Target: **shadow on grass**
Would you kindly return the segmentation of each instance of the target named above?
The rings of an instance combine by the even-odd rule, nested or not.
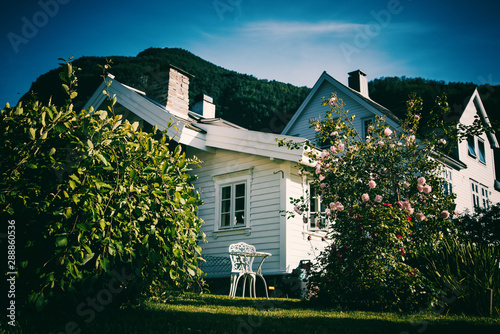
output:
[[[393,333],[397,334],[410,333],[500,333],[500,320],[484,319],[480,321],[474,321],[469,318],[459,319],[442,317],[435,319],[426,319],[424,315],[403,317],[385,318],[383,313],[330,312],[306,309],[307,303],[296,300],[233,299],[216,296],[185,296],[180,298],[171,298],[164,303],[147,303],[140,308],[114,309],[109,308],[95,314],[92,320],[89,315],[84,317],[69,313],[64,317],[59,314],[38,315],[31,319],[25,319],[12,333],[62,334],[105,333],[113,334],[154,333],[201,333],[205,334],[216,333],[298,333],[302,334],[327,333]]]

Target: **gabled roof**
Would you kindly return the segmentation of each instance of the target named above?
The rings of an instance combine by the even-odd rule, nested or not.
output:
[[[282,134],[286,134],[297,120],[298,121],[301,115],[313,97],[324,82],[327,82],[334,86],[338,90],[348,95],[367,109],[372,111],[374,114],[383,116],[384,114],[389,119],[393,121],[396,125],[400,124],[399,119],[388,109],[374,101],[366,97],[359,92],[343,84],[331,76],[325,71],[324,71],[313,87],[308,95],[297,111],[282,132]]]
[[[485,109],[480,96],[477,87],[468,100],[468,101],[459,114],[460,118],[462,117],[469,104],[473,103],[478,113],[481,120],[487,127],[491,128],[492,126]],[[491,148],[500,148],[499,144],[495,135],[496,132],[490,131],[485,133],[489,140]]]
[[[168,136],[179,143],[206,151],[217,148],[277,159],[298,162],[309,165],[304,149],[296,150],[291,150],[285,147],[279,147],[276,138],[276,134],[251,131],[220,118],[206,118],[189,110],[188,115],[180,115],[174,111],[170,110],[153,100],[147,97],[145,93],[120,83],[111,76],[106,79],[109,85],[107,88],[111,96],[116,95],[118,103],[151,125],[156,125],[160,131],[166,130]],[[106,86],[103,81],[83,108],[88,110],[91,106],[100,107],[107,97],[102,93]],[[286,139],[292,139],[296,142],[304,142],[306,138],[292,137]]]

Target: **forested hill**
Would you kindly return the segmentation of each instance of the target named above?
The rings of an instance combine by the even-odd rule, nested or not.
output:
[[[462,111],[475,89],[478,88],[483,104],[491,121],[500,122],[500,86],[494,86],[487,84],[478,86],[472,83],[458,83],[454,82],[446,83],[444,81],[428,80],[420,78],[408,78],[404,77],[384,77],[369,82],[369,92],[370,98],[389,109],[401,118],[405,116],[406,101],[407,101],[410,93],[414,92],[423,99],[424,105],[424,117],[434,106],[436,97],[445,93],[452,112],[457,111]]]
[[[78,73],[79,85],[79,95],[75,103],[77,108],[82,107],[94,92],[102,81],[102,69],[97,65],[105,65],[106,59],[111,59],[113,63],[110,71],[119,82],[141,90],[147,90],[149,80],[160,80],[170,64],[194,75],[190,82],[190,106],[194,103],[195,97],[201,94],[212,96],[217,107],[216,116],[253,130],[280,133],[310,91],[308,87],[299,87],[281,82],[258,79],[252,76],[231,71],[211,63],[185,50],[174,48],[150,48],[133,57],[114,56],[102,57],[83,57],[73,61],[74,66],[83,69]],[[405,102],[411,92],[415,92],[423,98],[426,112],[432,107],[435,97],[446,91],[452,109],[463,108],[476,86],[471,83],[447,83],[419,78],[393,77],[372,80],[369,84],[369,94],[373,100],[393,111],[399,117],[404,116]],[[51,96],[53,102],[60,105],[66,97],[60,88],[59,69],[55,69],[39,77],[30,90],[36,93],[40,101],[47,102]],[[500,120],[500,86],[482,85],[479,89],[485,107],[491,120]]]
[[[215,65],[185,50],[174,48],[151,48],[142,52],[135,57],[112,56],[104,57],[83,57],[73,61],[73,66],[83,69],[77,73],[79,84],[79,96],[75,103],[76,107],[82,107],[94,92],[102,81],[102,70],[98,65],[106,64],[106,58],[112,60],[110,72],[114,75],[117,81],[143,91],[147,90],[147,86],[151,79],[159,81],[165,75],[169,65],[173,65],[195,76],[190,81],[190,105],[192,106],[196,97],[202,93],[212,97],[216,106],[216,116],[253,130],[279,133],[284,127],[310,91],[308,87],[300,87],[275,81],[260,80],[252,76],[231,71]],[[36,93],[40,100],[46,102],[51,96],[54,103],[61,104],[65,96],[60,87],[59,70],[55,69],[39,77],[30,90]]]

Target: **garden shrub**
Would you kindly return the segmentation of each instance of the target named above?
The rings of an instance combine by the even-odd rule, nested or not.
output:
[[[195,178],[188,173],[190,165],[200,163],[196,158],[188,159],[181,147],[155,129],[150,133],[139,131],[136,124],[131,124],[112,112],[117,97],[110,97],[110,107],[108,111],[89,110],[80,112],[73,110],[72,100],[76,97],[77,80],[71,63],[67,62],[61,75],[68,98],[67,103],[61,107],[36,101],[21,102],[15,107],[6,106],[0,114],[0,209],[3,221],[15,221],[16,239],[17,302],[26,301],[40,310],[51,301],[66,299],[75,305],[100,291],[112,291],[113,305],[119,305],[121,301],[135,300],[141,296],[164,293],[168,289],[196,289],[202,284],[197,263],[200,257],[199,233],[202,220],[196,216],[197,206],[202,203],[191,183]]]
[[[500,203],[498,203],[487,208],[476,207],[474,213],[466,212],[456,218],[456,225],[460,232],[462,237],[465,240],[478,244],[496,246],[496,247],[500,246]]]
[[[343,307],[410,311],[428,307],[433,298],[431,284],[419,270],[408,262],[408,258],[414,254],[424,245],[436,244],[449,233],[456,233],[449,213],[454,211],[454,195],[445,195],[443,191],[442,165],[436,157],[437,148],[445,144],[444,140],[429,133],[426,140],[416,138],[423,101],[413,95],[407,104],[407,117],[398,129],[391,129],[383,117],[376,116],[375,122],[367,127],[367,136],[363,139],[354,126],[355,115],[349,115],[342,101],[334,94],[325,103],[331,107],[324,117],[310,121],[316,131],[317,147],[329,147],[319,152],[312,149],[310,156],[311,162],[316,163],[316,168],[308,171],[312,176],[315,193],[321,194],[321,200],[325,208],[324,217],[330,222],[326,238],[330,244],[318,257],[311,276],[311,289],[320,300]],[[291,200],[295,207],[289,216],[302,215],[307,222],[308,198],[302,197]],[[303,144],[283,141],[279,143],[293,148]]]

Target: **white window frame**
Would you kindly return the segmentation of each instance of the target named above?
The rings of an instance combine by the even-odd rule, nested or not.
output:
[[[477,156],[477,150],[475,142],[476,142],[475,137],[476,136],[470,135],[467,138],[467,142],[468,148],[467,146],[468,151],[468,155],[474,158],[474,160]]]
[[[483,139],[478,138],[477,145],[477,152],[478,158],[481,163],[486,164],[486,154],[485,143]],[[482,151],[481,149],[482,146]]]
[[[471,186],[472,198],[474,210],[479,207],[480,208],[488,209],[490,205],[489,196],[490,195],[488,187],[476,181],[471,179]]]
[[[251,218],[250,215],[250,192],[252,176],[252,169],[245,170],[219,175],[213,177],[215,189],[215,218],[214,231],[226,231],[231,230],[246,229],[250,227]],[[240,184],[245,184],[244,213],[243,212],[244,224],[240,225],[235,225],[235,187]],[[230,226],[221,226],[222,204],[222,189],[227,186],[231,187],[230,222]]]
[[[328,225],[328,220],[326,216],[325,209],[324,205],[321,203],[319,194],[317,195],[313,194],[312,189],[313,189],[311,181],[308,184],[309,190],[308,188],[309,194],[309,209],[307,217],[308,221],[308,230],[316,232],[317,231],[327,231]],[[319,208],[319,211],[315,210],[313,212],[313,204],[317,208]]]
[[[443,186],[443,191],[445,195],[449,196],[453,194],[453,178],[452,171],[446,168],[444,168],[443,173],[442,175],[445,180]]]
[[[369,126],[371,125],[375,126],[375,117],[369,117],[361,119],[361,138],[365,141],[369,134],[368,131],[367,132]],[[366,123],[369,122],[368,124]]]

